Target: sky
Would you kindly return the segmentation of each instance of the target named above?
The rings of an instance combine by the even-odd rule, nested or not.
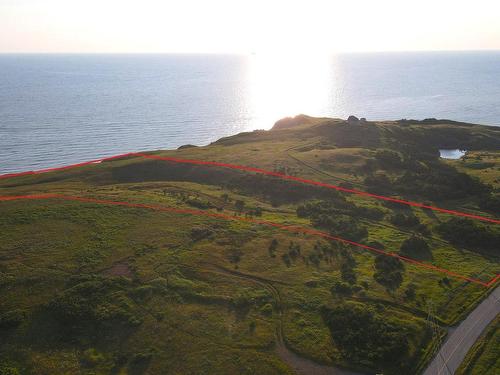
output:
[[[500,1],[496,0],[307,0],[68,0],[0,0],[0,52],[33,52],[76,53],[81,52],[124,53],[274,53],[304,51],[323,53],[425,50],[467,50],[500,49]]]

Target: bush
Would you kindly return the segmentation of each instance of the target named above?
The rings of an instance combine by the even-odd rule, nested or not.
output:
[[[356,283],[357,280],[356,273],[353,268],[348,262],[344,262],[341,266],[341,276],[342,280],[352,285]]]
[[[136,300],[140,301],[144,301],[148,299],[152,296],[154,288],[150,285],[143,285],[133,289],[130,293],[130,295]]]
[[[406,299],[411,300],[415,299],[416,295],[416,285],[412,283],[409,283],[404,293]]]
[[[0,375],[19,375],[22,373],[15,367],[13,367],[5,365],[0,364]]]
[[[0,314],[0,329],[10,329],[15,328],[22,324],[22,323],[25,319],[26,315],[26,311],[19,309],[15,309],[2,314]]]
[[[500,213],[500,196],[497,196],[489,194],[490,195],[486,195],[479,201],[479,205],[481,209],[490,211],[496,213]]]
[[[82,360],[81,360],[84,366],[89,367],[94,367],[105,360],[104,356],[100,353],[94,348],[89,348],[83,352]]]
[[[198,198],[190,198],[186,200],[186,203],[193,207],[201,209],[207,209],[214,208],[214,205],[209,201],[205,201],[201,200]]]
[[[419,218],[412,213],[408,214],[396,213],[390,217],[390,222],[395,225],[397,226],[404,227],[414,227],[420,224],[420,222]]]
[[[274,237],[270,244],[268,248],[269,255],[272,257],[275,257],[276,255],[275,253],[278,246],[278,242]]]
[[[97,278],[92,280],[82,282],[66,290],[55,298],[47,305],[47,309],[62,326],[67,329],[82,328],[84,332],[90,331],[90,328],[104,328],[113,323],[128,325],[136,325],[141,323],[140,318],[136,317],[132,310],[133,303],[127,296],[126,292],[131,285],[123,279],[103,279]]]
[[[326,229],[333,235],[346,238],[353,241],[360,241],[368,236],[368,230],[363,226],[359,225],[357,220],[348,217],[330,216],[324,215],[320,215],[313,218],[312,221],[313,226]]]
[[[398,288],[401,284],[403,280],[404,264],[397,258],[382,254],[379,254],[375,259],[375,270],[374,277],[375,281],[385,287],[388,291],[392,291]]]
[[[213,232],[210,228],[203,226],[196,226],[191,229],[190,236],[194,241],[198,241],[209,237],[213,234]]]
[[[351,286],[347,283],[343,282],[337,282],[335,283],[334,283],[330,290],[333,296],[334,295],[349,296],[351,295],[353,291]]]
[[[383,168],[387,169],[392,168],[399,168],[403,166],[401,155],[396,151],[385,149],[377,150],[375,154],[375,158]]]
[[[442,235],[446,239],[456,246],[471,247],[472,250],[486,252],[495,254],[500,242],[500,235],[485,227],[465,218],[453,218],[443,223],[438,226],[438,230]]]
[[[265,306],[264,304],[260,310],[263,315],[268,316],[272,315],[273,309],[273,307],[271,303],[266,303]]]
[[[331,308],[322,308],[322,316],[330,331],[332,339],[345,358],[358,364],[363,363],[376,370],[398,369],[400,371],[404,368],[409,351],[406,329],[402,324],[393,322],[383,318],[377,314],[368,306],[355,303],[344,303]]]
[[[425,240],[421,238],[416,236],[412,236],[404,241],[403,242],[400,248],[400,251],[402,254],[411,258],[422,260],[428,259],[432,259],[432,254],[431,250],[429,246]]]
[[[377,174],[375,175],[369,175],[364,179],[364,183],[367,187],[368,191],[378,194],[381,194],[393,191],[393,183],[386,174]]]

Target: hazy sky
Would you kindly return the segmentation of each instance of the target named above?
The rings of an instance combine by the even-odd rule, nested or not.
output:
[[[0,0],[0,52],[225,52],[229,53],[268,52],[287,52],[305,49],[320,52],[365,51],[500,49],[500,0],[323,0],[81,0]]]

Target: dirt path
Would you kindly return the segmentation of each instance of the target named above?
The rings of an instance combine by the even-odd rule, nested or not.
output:
[[[237,277],[252,281],[266,288],[274,297],[276,304],[276,312],[277,316],[275,328],[276,340],[276,354],[295,371],[298,375],[361,375],[361,374],[331,366],[322,365],[306,358],[300,356],[288,348],[285,343],[282,320],[283,320],[283,306],[281,296],[279,291],[272,283],[277,282],[260,277],[228,269],[219,265],[211,264],[219,271]]]

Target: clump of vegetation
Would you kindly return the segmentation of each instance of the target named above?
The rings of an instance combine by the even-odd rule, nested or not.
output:
[[[134,326],[139,325],[142,321],[139,315],[137,315],[132,307],[132,303],[127,296],[126,291],[131,287],[131,283],[125,279],[119,278],[108,279],[98,278],[94,278],[80,282],[66,290],[57,296],[47,305],[47,309],[59,323],[69,330],[76,329],[82,329],[83,332],[90,327],[97,328],[104,328],[114,324]]]
[[[383,286],[390,292],[391,292],[398,288],[401,284],[403,280],[403,273],[405,269],[403,264],[400,259],[382,254],[378,254],[375,259],[375,272],[373,276],[376,281]]]
[[[86,367],[94,367],[105,360],[105,358],[103,354],[99,352],[94,348],[89,348],[83,352],[82,359],[81,358],[82,364]]]
[[[269,245],[268,250],[268,252],[271,257],[275,257],[276,256],[276,252],[278,245],[278,240],[274,238],[273,239]]]
[[[454,218],[442,223],[438,226],[438,230],[442,235],[446,239],[456,246],[469,247],[473,250],[486,252],[490,253],[494,253],[500,242],[500,234],[471,220],[464,218]]]
[[[479,205],[481,209],[485,210],[499,214],[500,212],[500,196],[491,194],[486,194],[479,200]]]
[[[489,193],[490,189],[478,180],[465,173],[458,172],[456,168],[447,165],[437,160],[413,160],[414,168],[406,168],[404,173],[398,176],[390,178],[387,174],[380,172],[368,175],[364,180],[365,185],[369,191],[379,194],[391,195],[396,194],[401,194],[414,195],[417,191],[419,195],[428,199],[457,199],[474,196],[482,196]]]
[[[287,250],[287,252],[282,255],[282,259],[288,268],[289,267],[293,264],[292,263],[296,261],[299,256],[301,256],[301,248],[300,244],[290,241],[289,246]]]
[[[408,214],[400,212],[397,212],[388,219],[393,224],[399,227],[414,229],[426,234],[430,233],[428,229],[420,220],[417,216],[410,212]]]
[[[389,149],[383,149],[375,151],[375,159],[384,169],[399,168],[403,167],[403,161],[400,153]]]
[[[21,375],[21,373],[17,367],[10,366],[8,365],[0,364],[0,375]]]
[[[348,249],[342,248],[339,254],[342,256],[341,267],[341,279],[351,285],[355,284],[357,280],[356,272],[355,270],[356,262],[352,254]]]
[[[335,282],[330,289],[331,294],[334,296],[350,296],[353,292],[351,285],[345,282]]]
[[[214,204],[207,200],[203,200],[197,197],[189,197],[185,202],[189,205],[196,208],[202,209],[206,209],[215,208]]]
[[[191,229],[190,237],[195,241],[200,241],[200,240],[208,238],[213,235],[213,232],[211,228],[204,226],[196,226]]]
[[[422,238],[417,236],[412,236],[404,240],[400,248],[400,253],[411,258],[422,260],[432,259],[432,253],[430,248],[426,241]]]
[[[332,339],[340,350],[343,356],[350,361],[375,370],[403,370],[407,364],[409,352],[406,327],[400,323],[382,317],[366,305],[354,303],[344,303],[333,307],[323,307],[322,316],[330,331]]]
[[[243,211],[245,207],[245,202],[242,200],[236,200],[235,204],[235,208],[238,213],[241,214]]]
[[[359,242],[368,236],[368,230],[363,226],[359,224],[359,221],[349,217],[341,217],[337,216],[335,217],[324,215],[320,215],[320,216],[313,218],[312,221],[313,226],[325,229],[331,234],[336,236],[343,237],[350,240]]]
[[[404,292],[405,298],[408,300],[414,300],[416,296],[416,285],[413,283],[409,283],[407,287]]]
[[[5,329],[10,329],[15,328],[22,324],[26,317],[26,311],[21,309],[16,309],[0,314],[0,330]]]

